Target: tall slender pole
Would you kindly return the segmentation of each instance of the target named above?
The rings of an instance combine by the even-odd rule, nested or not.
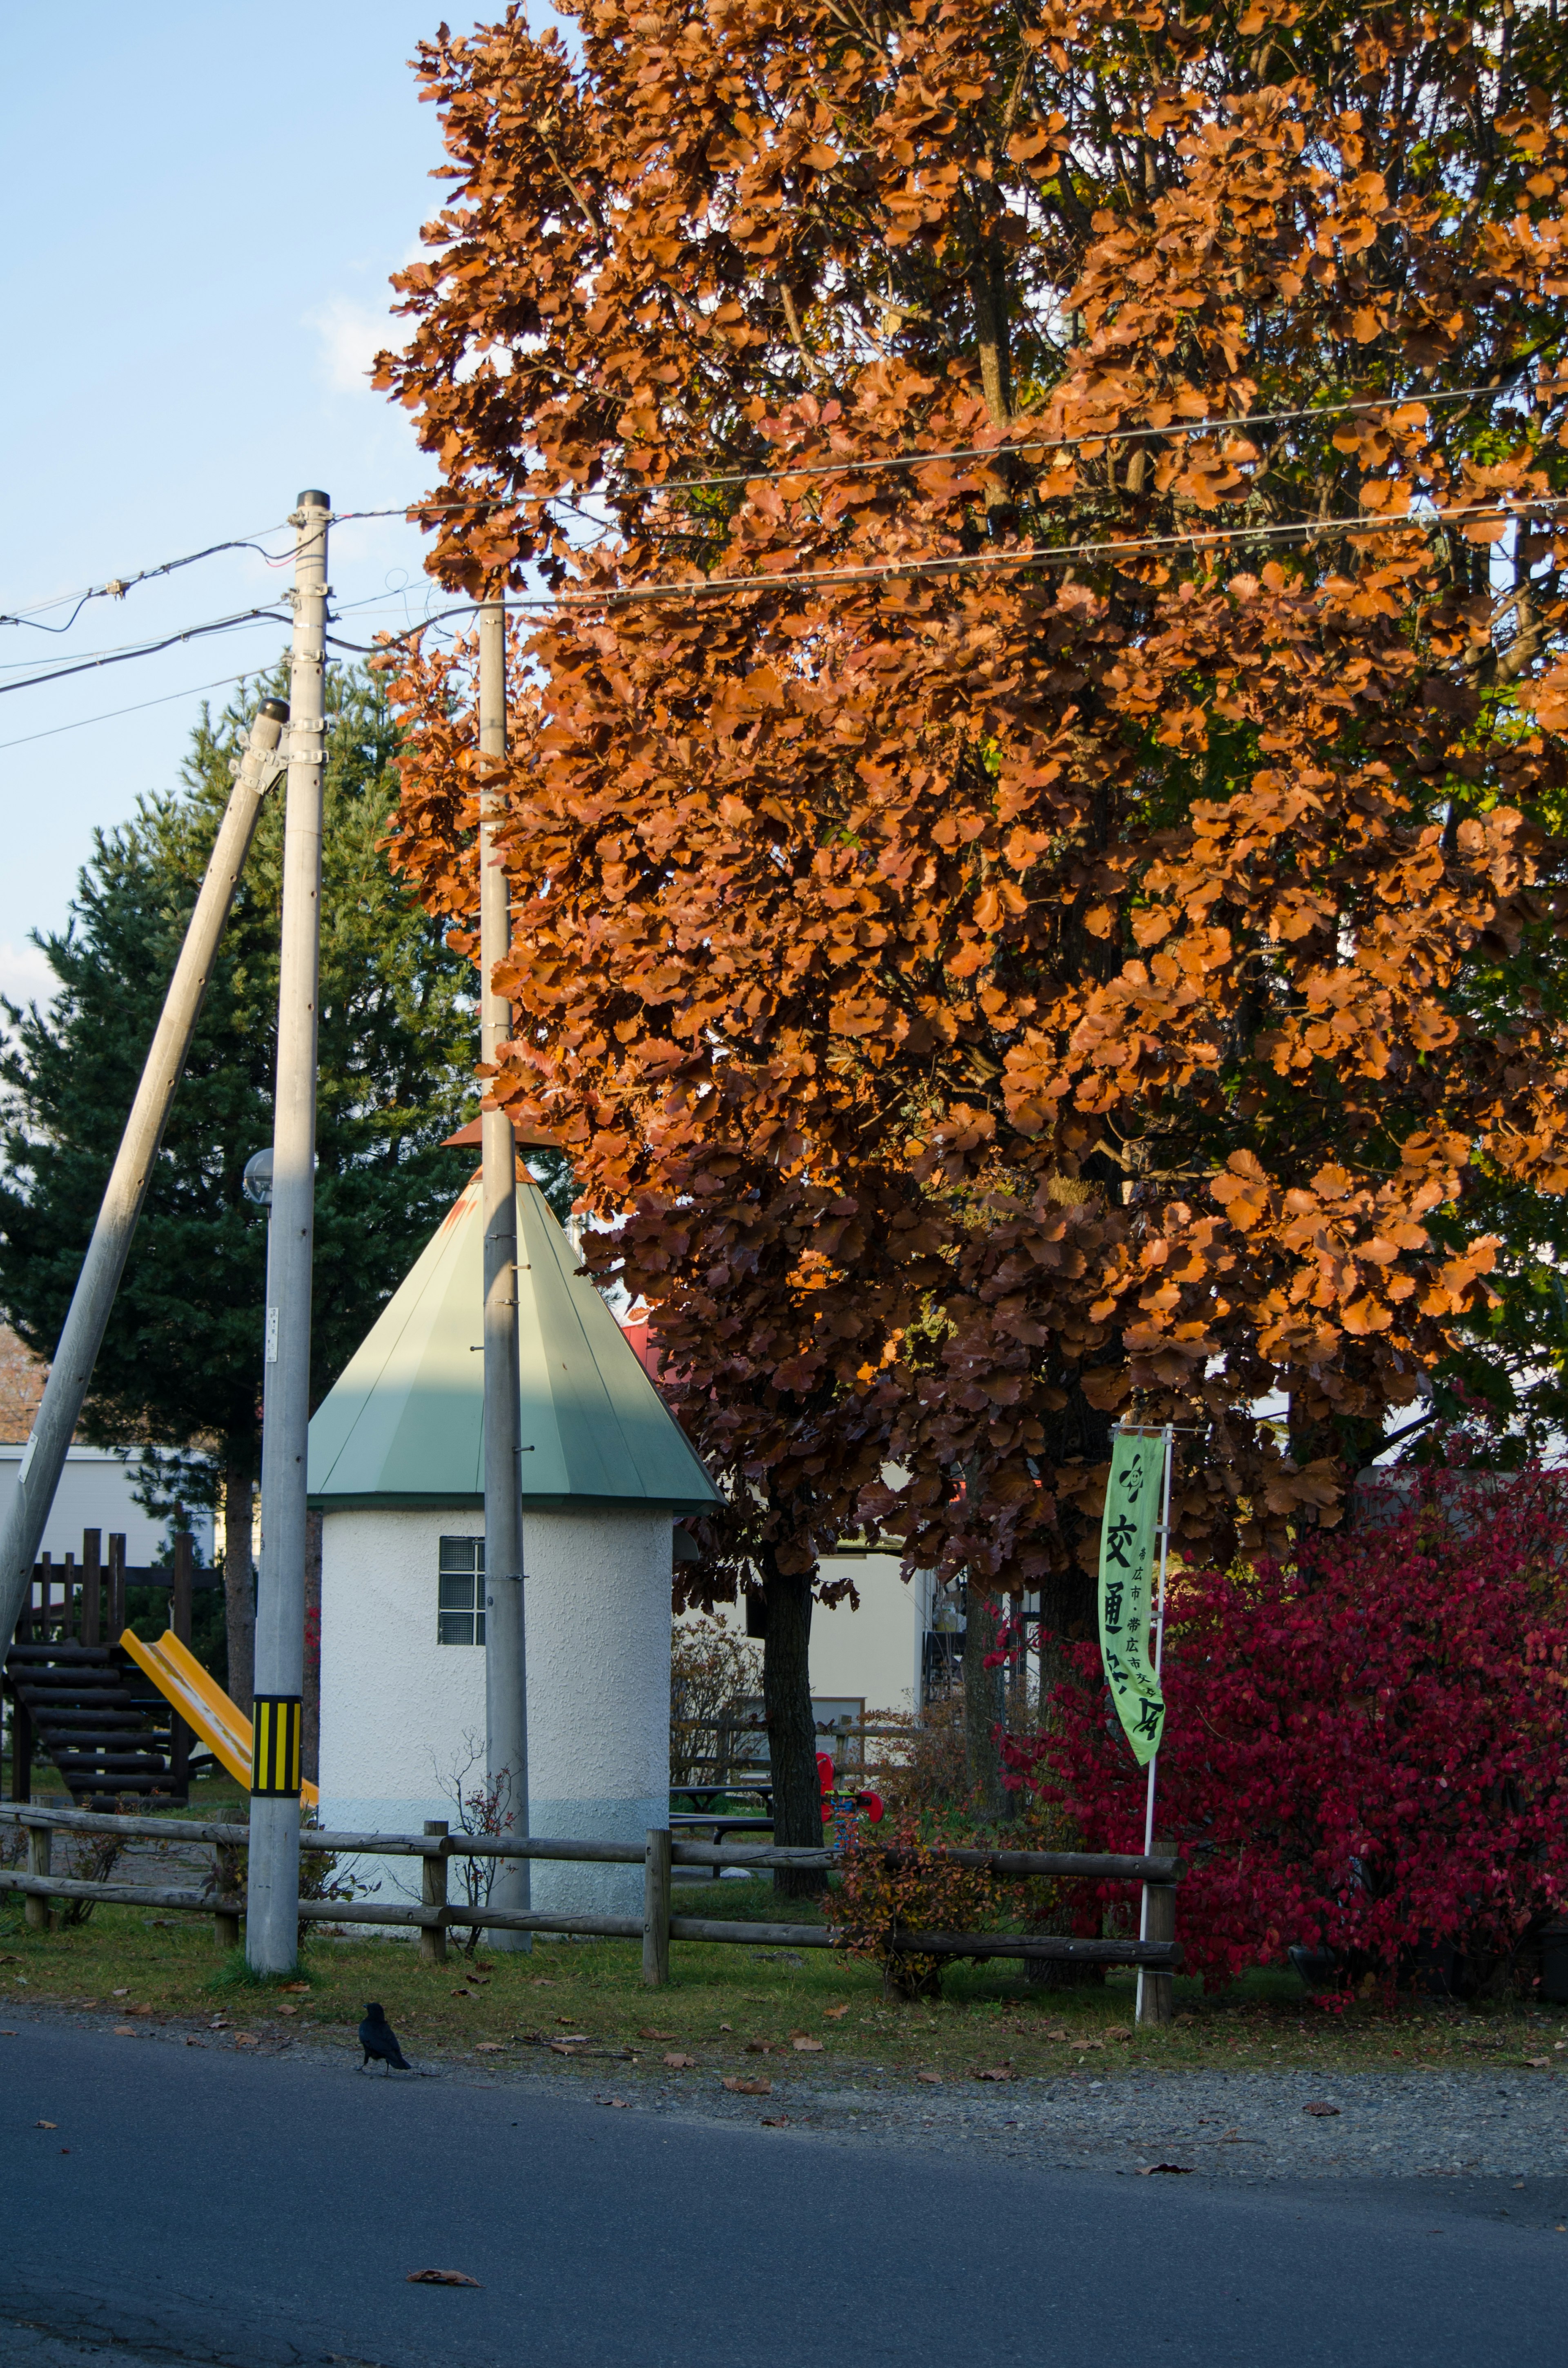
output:
[[[516,1147],[509,1116],[496,1109],[483,1112],[483,1349],[487,1783],[509,1839],[528,1835],[526,1647],[520,1497],[520,1425],[517,1324]],[[481,1047],[483,1063],[493,1065],[511,1031],[511,1005],[494,986],[494,970],[510,948],[509,883],[494,841],[505,802],[497,791],[482,791],[480,837],[481,965]],[[481,609],[479,626],[479,747],[483,757],[500,761],[506,754],[505,611],[501,599],[489,600]],[[527,1860],[499,1861],[491,1896],[497,1907],[525,1909],[530,1902],[529,1869]],[[491,1930],[488,1944],[496,1949],[530,1947],[528,1933]]]
[[[283,769],[278,742],[290,711],[278,700],[267,700],[255,719],[174,972],[20,1466],[18,1484],[0,1539],[0,1660],[4,1657],[28,1595],[40,1545],[142,1207],[167,1119],[266,792]]]
[[[305,1589],[307,1453],[309,1409],[324,714],[324,641],[328,496],[312,489],[301,494],[292,520],[297,529],[290,693],[291,731],[285,830],[272,1196],[268,1237],[262,1451],[262,1552],[257,1599],[246,1948],[251,1967],[265,1973],[287,1972],[296,1962]]]
[[[1153,1669],[1157,1682],[1162,1673],[1170,1521],[1170,1503],[1175,1427],[1167,1424],[1164,1429],[1164,1465],[1158,1589],[1154,1638]],[[1158,1751],[1151,1756],[1147,1772],[1144,1841],[1144,1856],[1152,1855],[1153,1844]],[[1140,1928],[1140,1940],[1147,1940],[1150,1906],[1150,1887],[1146,1883],[1142,1889]],[[1141,1965],[1137,1978],[1135,2021],[1143,2020],[1145,1973]]]

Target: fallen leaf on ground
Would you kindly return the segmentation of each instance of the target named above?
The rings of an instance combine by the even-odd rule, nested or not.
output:
[[[1131,2041],[1133,2035],[1132,2027],[1119,2025],[1107,2026],[1105,2035],[1107,2039],[1120,2042]]]
[[[1182,2175],[1193,2175],[1194,2167],[1178,2165],[1164,2161],[1146,2166],[1138,2167],[1136,2175],[1146,2176],[1161,2174]]]
[[[17,2036],[19,2034],[14,2030],[5,2029],[0,2031],[0,2036]]]
[[[1043,2038],[1051,2042],[1065,2042],[1069,2035],[1065,2028],[1062,2026],[1053,2026],[1045,2030],[1042,2034]]]
[[[256,2046],[259,2043],[257,2038],[254,2033],[241,2032],[235,2034],[234,2043],[236,2047]]]
[[[824,2009],[824,2019],[838,2020],[846,2016],[850,2009],[848,2004],[843,2004]]]
[[[983,2081],[1001,2081],[1011,2080],[1015,2076],[1010,2066],[1003,2066],[975,2070],[974,2078]]]
[[[757,2054],[766,2055],[775,2052],[775,2043],[760,2040],[751,2040],[746,2043],[744,2052]]]
[[[1335,2105],[1325,2101],[1311,2101],[1302,2108],[1304,2114],[1315,2117],[1329,2117],[1337,2116],[1342,2110]]]
[[[552,2052],[558,2052],[568,2056],[574,2052],[577,2046],[586,2043],[586,2034],[571,2034],[551,2040],[549,2044]]]
[[[797,2052],[823,2052],[824,2043],[813,2037],[797,2036],[792,2038],[791,2046]]]
[[[553,1987],[558,1985],[553,1977],[543,1977],[536,1976],[530,1978],[530,1986],[540,1987]]]
[[[784,2115],[760,2117],[760,2125],[773,2128],[787,2126],[789,2122],[789,2117]]]
[[[600,2097],[595,2100],[598,2105],[617,2110],[631,2110],[628,2101],[615,2097]]]
[[[1081,2052],[1086,2052],[1091,2050],[1105,2051],[1106,2042],[1099,2038],[1080,2036],[1072,2040],[1071,2044]]]
[[[53,2121],[40,2119],[35,2122],[34,2126],[40,2129],[52,2130],[58,2126]]]
[[[291,2004],[284,2003],[278,2005],[277,2011],[278,2015],[290,2017],[297,2016],[300,2010],[297,2007]]]
[[[112,2035],[133,2036],[139,2035],[132,2025],[125,2024],[113,2027]]]
[[[727,2021],[722,2021],[719,2026],[720,2032],[733,2032],[733,2024]]]
[[[129,2013],[140,2017],[151,2017],[153,2011],[152,2005],[133,2005],[124,2010]]]
[[[769,2095],[773,2092],[771,2079],[730,2076],[723,2078],[722,2085],[727,2090],[736,2093],[749,2095]]]
[[[408,2274],[405,2282],[460,2287],[479,2287],[480,2282],[460,2271],[426,2269]]]
[[[919,2069],[915,2076],[918,2081],[932,2085],[943,2085],[943,2076],[937,2072],[926,2069]]]
[[[649,2027],[641,2027],[638,2035],[646,2041],[668,2043],[673,2042],[678,2034]]]
[[[185,2041],[186,2045],[193,2047],[200,2047],[204,2045],[204,2042],[198,2037],[187,2034]]]
[[[667,2052],[663,2058],[665,2065],[672,2068],[695,2068],[696,2059],[681,2052]]]
[[[312,1985],[308,1982],[301,1981],[283,1986],[284,1989],[290,1994],[310,1994]]]
[[[505,2043],[490,2041],[477,2043],[474,2052],[504,2052]]]
[[[119,1987],[112,1990],[110,1995],[116,1998],[124,1998],[130,1996],[129,1987]]]
[[[1525,2058],[1527,2065],[1533,2068],[1550,2068],[1551,2061],[1550,2056],[1540,2055],[1535,2055]]]

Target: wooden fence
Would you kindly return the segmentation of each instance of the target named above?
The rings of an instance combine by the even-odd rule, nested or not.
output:
[[[783,1868],[831,1870],[836,1854],[826,1849],[685,1842],[663,1828],[648,1831],[645,1845],[537,1838],[521,1839],[455,1834],[437,1820],[415,1836],[310,1829],[301,1838],[309,1853],[419,1859],[422,1877],[419,1902],[301,1898],[300,1919],[417,1929],[421,1954],[432,1963],[445,1960],[448,1930],[518,1930],[642,1941],[643,1979],[652,1987],[668,1983],[671,1940],[797,1949],[839,1947],[842,1936],[830,1926],[728,1920],[678,1915],[673,1911],[672,1873],[676,1866],[759,1872]],[[28,1924],[48,1930],[51,1900],[77,1900],[212,1915],[219,1946],[236,1947],[244,1903],[236,1854],[249,1843],[247,1825],[0,1805],[0,1832],[17,1827],[28,1836],[28,1871],[0,1869],[0,1890],[23,1894]],[[1137,1966],[1142,1972],[1140,2016],[1145,2021],[1168,2022],[1174,2010],[1173,1977],[1183,1957],[1175,1931],[1175,1899],[1182,1866],[1175,1857],[955,1849],[934,1854],[947,1862],[988,1873],[996,1880],[1122,1880],[1145,1885],[1147,1940],[898,1930],[890,1943],[897,1952],[927,1956]],[[506,1909],[449,1900],[447,1870],[452,1858],[642,1865],[644,1909],[641,1918]],[[199,1889],[74,1879],[51,1873],[51,1842],[56,1832],[209,1845],[214,1851],[212,1873]]]

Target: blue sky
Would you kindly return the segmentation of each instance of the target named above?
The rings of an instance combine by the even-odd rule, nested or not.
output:
[[[438,128],[405,63],[443,12],[397,0],[268,0],[268,6],[91,0],[66,10],[9,10],[0,116],[0,173],[10,229],[0,423],[5,459],[0,610],[10,613],[228,538],[254,534],[275,552],[290,545],[284,520],[301,487],[320,485],[340,510],[405,503],[435,482],[403,414],[369,390],[364,370],[377,344],[396,341],[386,283],[440,199]],[[48,985],[28,929],[60,926],[95,830],[128,817],[142,791],[173,785],[204,684],[267,664],[286,643],[286,628],[268,623],[40,687],[0,690],[0,989],[30,996]],[[237,552],[86,609],[67,634],[0,626],[0,687],[83,655],[185,627],[275,598],[290,572]],[[395,518],[335,529],[329,564],[338,609],[368,603],[343,629],[355,641],[409,620],[432,595],[418,533]],[[112,721],[83,721],[156,700]]]

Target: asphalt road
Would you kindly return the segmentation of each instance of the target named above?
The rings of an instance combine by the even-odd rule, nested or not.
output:
[[[596,2107],[591,2095],[453,2076],[394,2080],[356,2072],[357,2054],[262,2058],[24,2019],[0,2047],[0,2356],[13,2368],[67,2368],[111,2355],[117,2362],[374,2363],[392,2368],[820,2368],[837,2359],[871,2368],[1000,2368],[1003,2363],[1192,2363],[1194,2368],[1415,2368],[1437,2358],[1500,2368],[1554,2348],[1568,2261],[1562,2194],[1399,2180],[1243,2187],[1206,2180],[1043,2171],[919,2150],[872,2149],[798,2132]],[[476,2289],[409,2284],[422,2268],[461,2270]]]

